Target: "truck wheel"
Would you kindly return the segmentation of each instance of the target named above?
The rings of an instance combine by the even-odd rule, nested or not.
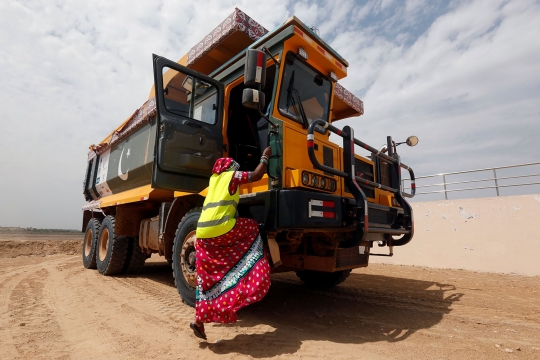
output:
[[[118,274],[122,271],[125,264],[129,245],[128,237],[124,236],[119,236],[114,233],[115,221],[114,217],[109,215],[105,217],[101,225],[97,246],[96,257],[96,264],[99,272],[104,275],[111,275]]]
[[[146,260],[149,256],[144,252],[143,252],[139,245],[139,239],[135,237],[128,237],[128,250],[125,264],[122,273],[137,273],[141,271],[144,266]]]
[[[296,274],[299,278],[306,286],[314,288],[328,288],[336,286],[345,281],[351,272],[351,270],[345,270],[333,272],[324,272],[309,270],[305,270],[303,271],[296,271]]]
[[[172,265],[175,282],[176,287],[184,302],[190,306],[195,307],[197,280],[196,267],[195,263],[196,259],[195,244],[197,223],[201,214],[201,208],[196,208],[187,212],[180,222],[177,229],[173,247],[173,254]]]
[[[83,266],[87,269],[96,269],[96,245],[98,241],[98,236],[100,228],[100,223],[98,219],[92,217],[87,225],[83,244],[82,245],[82,250]]]

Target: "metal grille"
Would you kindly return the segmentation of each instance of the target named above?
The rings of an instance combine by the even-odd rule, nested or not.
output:
[[[323,146],[323,163],[324,165],[329,167],[334,168],[333,155],[333,149],[329,148],[330,147]],[[333,176],[333,174],[326,172],[324,173],[327,175]]]
[[[373,165],[364,162],[359,159],[355,158],[355,166],[356,176],[360,176],[368,180],[372,181],[374,180],[373,169]],[[366,196],[370,198],[375,198],[375,193],[373,189],[363,185],[360,185]],[[350,192],[345,185],[345,191]]]
[[[386,186],[391,187],[390,170],[390,164],[386,163],[386,162],[381,160],[380,163],[380,168],[379,179],[379,183]]]
[[[373,166],[358,159],[355,159],[355,165],[356,175],[364,178],[368,180],[373,181],[374,178],[373,173]],[[361,172],[364,175],[360,175]]]
[[[375,198],[375,194],[374,190],[370,188],[363,185],[360,185],[361,188],[366,196],[366,197],[371,198]],[[346,185],[345,186],[345,190],[346,192],[351,193]]]
[[[366,196],[366,197],[371,198],[375,198],[375,194],[374,190],[366,186],[362,185],[360,185],[361,189],[362,189]],[[349,193],[351,193],[347,187],[345,184],[345,191]]]
[[[362,253],[362,254],[359,253],[359,249],[356,245],[355,247],[339,249],[337,250],[336,263],[336,267],[337,269],[345,267],[363,265],[368,263],[368,256]]]
[[[390,225],[394,222],[395,214],[392,212],[376,209],[370,208],[368,209],[369,223],[381,224]]]
[[[375,194],[374,189],[372,189],[368,187],[361,185],[360,186],[365,194],[367,198],[375,198]]]

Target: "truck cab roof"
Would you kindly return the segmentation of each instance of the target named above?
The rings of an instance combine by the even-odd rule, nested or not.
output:
[[[297,31],[317,43],[317,49],[327,57],[333,57],[343,71],[337,74],[339,78],[345,77],[347,68],[349,65],[347,61],[299,19],[294,15],[270,32],[239,9],[235,8],[234,12],[186,53],[183,57],[179,59],[177,63],[212,77],[217,75],[242,58],[248,48],[255,48],[261,44],[278,35],[289,26],[294,26]],[[362,115],[364,111],[362,101],[357,97],[338,83],[335,89],[334,115],[331,121],[335,121],[350,117]],[[153,86],[149,95],[149,99],[155,95]]]
[[[313,42],[320,55],[333,60],[336,66],[336,75],[341,79],[347,75],[348,62],[306,25],[295,16],[289,18],[270,32],[239,9],[235,8],[234,12],[230,15],[213,30],[194,46],[181,58],[177,62],[182,65],[206,75],[213,77],[218,75],[243,58],[248,48],[255,48],[273,38],[277,37],[287,29],[293,27],[296,35],[300,35],[310,42]],[[334,97],[332,122],[351,117],[359,116],[364,113],[363,102],[357,97],[337,82],[334,88]],[[155,92],[153,85],[150,91],[148,100],[100,143],[97,147],[109,145],[127,129],[131,128],[131,123],[141,121],[141,114],[146,118],[153,115],[155,110],[153,100]]]

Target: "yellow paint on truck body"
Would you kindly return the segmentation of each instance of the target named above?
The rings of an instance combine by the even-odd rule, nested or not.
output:
[[[271,116],[282,121],[282,160],[283,188],[303,188],[315,190],[302,184],[301,177],[304,171],[335,179],[337,183],[336,191],[318,190],[325,193],[352,198],[351,194],[345,191],[343,179],[336,176],[329,175],[315,168],[309,158],[306,145],[307,131],[301,124],[280,114],[278,107],[278,101],[274,99]],[[282,52],[274,56],[279,59],[284,59],[288,52],[297,53],[301,46],[308,54],[307,64],[327,76],[332,70],[340,79],[347,75],[347,62],[336,58],[326,49],[324,44],[317,40],[306,30],[298,19],[293,17],[282,25],[294,25],[294,35],[284,42]],[[103,207],[140,201],[144,198],[150,198],[153,190],[149,185],[105,198],[101,206]],[[329,134],[325,135],[315,132],[315,143],[319,146],[315,153],[319,162],[323,164],[323,146],[332,149],[333,155],[333,164],[335,169],[343,171],[342,148],[329,140]],[[227,133],[229,96],[231,89],[243,82],[243,76],[240,77],[225,85],[223,121],[223,143],[228,146]],[[240,190],[242,195],[269,190],[269,180],[266,174],[263,179],[255,183],[243,185]],[[375,198],[368,198],[368,201],[390,206],[392,202],[392,194],[375,188]],[[334,118],[333,109],[335,100],[334,89],[336,83],[332,83],[330,102],[330,107],[326,121],[330,121]],[[275,98],[278,98],[282,88],[283,65],[279,70]],[[170,194],[173,199],[194,194],[187,192],[175,191]],[[165,85],[176,72],[168,70],[164,75]],[[177,62],[185,67],[187,63],[187,54]],[[367,163],[372,164],[371,160],[357,155],[356,157]],[[230,156],[226,145],[222,156]],[[155,87],[151,86],[150,97],[154,96]],[[205,197],[207,193],[206,189],[198,194]],[[268,59],[267,66],[273,65],[273,60]],[[103,140],[108,143],[112,134]],[[124,127],[123,122],[115,131]],[[337,136],[336,141],[341,142],[341,138]]]
[[[101,201],[100,206],[102,208],[137,202],[141,202],[149,200],[154,201],[165,200],[172,197],[173,193],[174,192],[166,190],[160,189],[153,189],[150,184],[144,186],[129,190],[116,194],[109,196],[101,198],[100,201]]]

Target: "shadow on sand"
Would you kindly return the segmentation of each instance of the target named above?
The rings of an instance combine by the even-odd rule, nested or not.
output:
[[[272,274],[272,284],[270,292],[262,301],[243,309],[238,313],[239,320],[236,324],[218,326],[237,328],[238,334],[232,338],[222,340],[218,343],[201,342],[200,347],[209,349],[217,354],[240,353],[258,358],[292,354],[299,350],[303,342],[309,340],[329,341],[334,343],[359,344],[373,342],[395,342],[405,340],[418,330],[432,327],[441,321],[444,315],[451,312],[451,305],[463,296],[452,285],[423,280],[417,280],[389,276],[354,273],[341,285],[332,289],[322,290],[311,289],[303,286],[293,273]],[[147,263],[140,276],[175,287],[169,263]],[[253,326],[261,326],[269,330],[263,333],[247,334]]]

